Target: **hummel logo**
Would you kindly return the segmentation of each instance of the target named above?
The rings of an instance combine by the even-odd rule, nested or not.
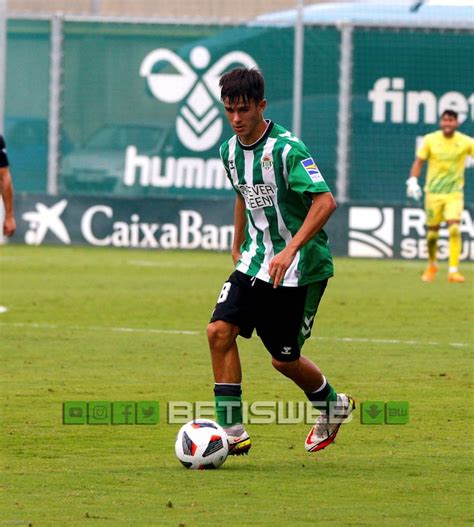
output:
[[[314,317],[314,314],[313,316],[304,318],[304,326],[301,331],[302,331],[303,336],[305,337],[311,332],[311,328]]]
[[[281,354],[287,355],[291,354],[292,347],[283,347],[283,352],[282,350]]]
[[[200,152],[208,150],[214,146],[221,136],[223,124],[219,110],[215,103],[220,100],[220,91],[219,80],[222,74],[233,64],[240,64],[250,69],[259,67],[251,56],[241,51],[232,51],[219,58],[210,68],[211,60],[211,54],[205,46],[196,46],[191,50],[188,62],[172,51],[165,48],[159,48],[152,51],[143,59],[140,68],[140,75],[146,79],[148,87],[154,97],[165,103],[174,104],[183,101],[176,120],[176,132],[182,144],[190,150]],[[165,73],[161,71],[164,65],[171,65],[176,73]]]
[[[66,199],[64,199],[49,208],[41,203],[36,203],[36,211],[30,211],[23,214],[22,218],[29,222],[29,229],[25,234],[25,242],[30,245],[40,245],[43,241],[49,229],[60,240],[66,245],[71,243],[68,232],[63,222],[60,218],[68,203]]]

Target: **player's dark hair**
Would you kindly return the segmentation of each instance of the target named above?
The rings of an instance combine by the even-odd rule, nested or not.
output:
[[[219,85],[221,88],[221,100],[227,99],[232,104],[241,99],[246,103],[252,100],[256,103],[261,102],[264,98],[264,80],[262,74],[256,69],[236,68],[224,74],[219,81]]]
[[[456,111],[449,109],[445,109],[447,110],[444,110],[441,116],[442,119],[444,116],[448,116],[453,118],[457,120],[458,118],[458,114]]]

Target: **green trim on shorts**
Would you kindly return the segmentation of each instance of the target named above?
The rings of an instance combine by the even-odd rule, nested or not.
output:
[[[306,298],[302,323],[298,336],[298,343],[300,351],[306,340],[310,337],[312,328],[317,311],[327,285],[328,279],[308,284],[307,289],[308,287]]]

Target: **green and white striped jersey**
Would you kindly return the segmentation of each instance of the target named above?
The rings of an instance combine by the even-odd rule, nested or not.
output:
[[[236,192],[242,196],[245,201],[247,218],[244,242],[241,247],[241,257],[235,268],[239,271],[267,282],[271,281],[268,271],[270,262],[274,256],[285,248],[302,225],[312,203],[311,194],[328,192],[329,189],[305,145],[288,131],[281,126],[270,121],[265,134],[253,145],[242,145],[235,135],[221,145],[220,154],[227,174]],[[333,263],[326,233],[322,230],[302,248],[298,252],[281,285],[291,287],[301,286],[333,276]]]

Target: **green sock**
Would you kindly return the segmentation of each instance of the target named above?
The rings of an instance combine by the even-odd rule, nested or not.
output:
[[[241,396],[217,395],[219,396],[215,396],[215,410],[218,424],[224,428],[228,428],[235,424],[242,423],[243,418],[242,415],[242,401]]]
[[[215,383],[214,389],[215,403],[215,410],[218,424],[226,429],[236,424],[242,423],[243,419],[242,414],[242,391],[240,383]]]
[[[314,392],[305,392],[305,393],[309,400],[313,403],[315,407],[321,410],[324,402],[328,403],[337,401],[337,393],[335,389],[327,381],[324,376],[324,381],[322,386]]]

